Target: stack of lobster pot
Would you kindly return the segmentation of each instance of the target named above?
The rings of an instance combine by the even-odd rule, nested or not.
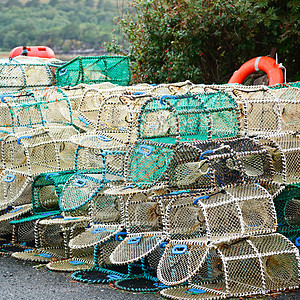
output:
[[[125,209],[126,224],[129,235],[125,239],[111,254],[111,261],[116,264],[131,263],[147,257],[153,266],[157,266],[157,277],[162,283],[160,287],[189,282],[185,287],[163,289],[162,296],[178,299],[206,299],[259,294],[270,291],[297,287],[299,283],[299,254],[297,248],[287,239],[279,234],[275,234],[277,227],[277,219],[273,198],[283,189],[287,175],[286,162],[287,156],[278,143],[271,144],[263,141],[274,139],[282,134],[281,120],[278,110],[280,100],[269,88],[259,87],[254,89],[239,87],[227,87],[218,91],[216,87],[207,87],[213,90],[209,93],[192,93],[198,88],[194,85],[188,94],[176,96],[165,96],[149,99],[142,108],[138,118],[137,140],[127,154],[125,173],[127,184],[123,189],[133,193],[144,192],[150,189],[165,190],[162,194],[149,197],[141,202],[128,201]],[[132,281],[121,278],[116,284],[120,288],[132,290]],[[271,240],[275,248],[270,249],[266,246]],[[260,279],[255,279],[249,274],[260,274]],[[142,290],[139,285],[135,290]],[[114,190],[109,192],[122,193]]]

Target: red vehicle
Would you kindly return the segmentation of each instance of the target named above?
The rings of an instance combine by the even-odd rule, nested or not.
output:
[[[33,57],[48,58],[55,58],[55,56],[54,52],[51,48],[44,46],[18,46],[11,50],[10,55],[9,53],[9,58],[12,58],[20,55],[25,56]]]

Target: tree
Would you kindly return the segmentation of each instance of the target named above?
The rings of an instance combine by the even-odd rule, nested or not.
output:
[[[277,48],[280,60],[288,69],[289,80],[300,80],[300,64],[298,52],[300,47],[300,11],[296,0],[285,1],[281,0],[193,0],[189,1],[181,0],[133,0],[131,4],[134,13],[128,13],[117,21],[121,31],[129,44],[130,57],[133,64],[133,72],[138,81],[146,81],[154,83],[172,81],[182,81],[188,79],[198,83],[224,83],[228,81],[232,74],[241,64],[254,57],[264,55],[268,55],[273,47]],[[111,42],[107,48],[120,53],[127,49]]]

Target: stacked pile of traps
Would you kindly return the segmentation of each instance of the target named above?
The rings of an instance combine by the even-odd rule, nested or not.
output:
[[[248,87],[240,85],[196,85],[189,82],[155,85],[141,84],[128,87],[127,59],[117,57],[109,62],[99,58],[79,58],[55,68],[55,80],[61,87],[36,87],[2,93],[0,97],[1,165],[0,235],[12,235],[12,245],[2,245],[2,250],[18,259],[45,263],[48,269],[55,271],[73,272],[72,279],[89,283],[113,283],[117,288],[138,292],[160,292],[162,296],[172,299],[213,299],[261,294],[276,290],[295,288],[299,287],[300,205],[300,134],[299,110],[300,104],[300,86],[297,82],[270,87],[262,86]]]

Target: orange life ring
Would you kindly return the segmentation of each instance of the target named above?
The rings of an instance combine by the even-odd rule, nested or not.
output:
[[[47,58],[55,58],[55,56],[54,52],[51,48],[44,46],[26,46],[27,54],[26,56],[32,57]],[[13,49],[12,49],[9,55],[9,58],[12,58],[21,55],[23,48],[24,47],[20,46]]]
[[[269,85],[274,85],[279,83],[283,83],[283,73],[277,62],[273,58],[264,56],[260,56],[262,57],[257,57],[250,60],[245,63],[236,71],[234,73],[230,79],[228,83],[237,83],[242,84],[242,83],[248,76],[256,71],[263,71],[268,75],[269,81]]]

